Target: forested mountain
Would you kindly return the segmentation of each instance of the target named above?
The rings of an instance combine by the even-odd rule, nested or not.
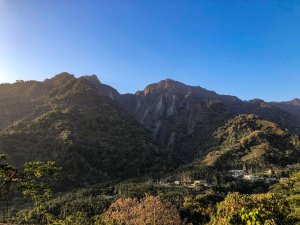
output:
[[[106,181],[115,181],[146,176],[158,176],[170,169],[172,163],[168,151],[159,145],[143,127],[116,102],[98,93],[111,90],[107,87],[103,90],[99,81],[96,85],[90,81],[96,81],[94,77],[82,77],[77,79],[69,74],[60,74],[52,79],[41,82],[22,82],[11,85],[4,85],[2,92],[7,88],[7,102],[1,101],[6,107],[1,108],[2,118],[9,112],[11,125],[2,130],[0,137],[0,151],[7,153],[11,162],[20,167],[25,161],[43,160],[55,160],[64,168],[63,181],[66,187],[91,184]],[[16,105],[20,108],[14,113],[8,109]],[[30,103],[30,107],[23,107]]]
[[[278,167],[284,168],[287,164],[293,164],[299,162],[300,154],[300,140],[298,136],[289,134],[287,130],[281,128],[275,123],[260,119],[251,113],[250,115],[240,115],[228,121],[225,125],[221,127],[214,133],[215,141],[215,146],[208,150],[207,154],[202,156],[199,164],[203,166],[213,167],[222,170],[238,169],[243,167],[243,165],[247,165],[248,167],[259,171]]]
[[[21,119],[24,120],[31,119],[43,112],[42,110],[46,110],[52,107],[50,104],[45,104],[45,100],[49,102],[51,97],[62,95],[70,89],[71,89],[76,81],[75,76],[68,73],[64,72],[42,82],[36,81],[26,81],[20,80],[13,84],[0,84],[0,130],[6,127],[17,120]],[[95,75],[91,76],[83,76],[82,79],[88,80],[90,84],[100,95],[108,97],[112,99],[119,95],[117,91],[110,87],[101,83],[100,82]]]

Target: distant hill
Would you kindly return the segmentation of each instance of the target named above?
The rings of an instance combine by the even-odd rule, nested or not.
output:
[[[290,101],[282,102],[272,102],[271,104],[288,112],[294,116],[300,121],[300,99],[296,98]]]
[[[299,162],[300,154],[300,138],[296,135],[292,135],[286,130],[281,128],[275,123],[260,119],[254,115],[239,115],[227,122],[224,126],[219,128],[214,134],[215,140],[215,146],[208,150],[207,154],[203,155],[197,163],[202,166],[213,167],[219,169],[233,169],[242,168],[243,164],[245,164],[252,168],[260,170],[269,168],[284,167],[287,165]]]
[[[20,167],[25,161],[42,160],[55,160],[64,168],[63,173],[64,177],[62,186],[66,187],[79,186],[107,181],[115,181],[146,176],[159,176],[171,168],[169,155],[168,151],[159,145],[143,127],[118,103],[102,95],[104,91],[110,90],[110,88],[101,89],[100,82],[96,87],[92,80],[96,82],[95,77],[83,77],[77,79],[73,76],[64,73],[43,82],[28,82],[12,84],[5,90],[1,87],[3,93],[7,91],[7,98],[17,102],[20,111],[13,114],[10,121],[17,120],[0,133],[0,151],[6,152],[9,156],[9,160]],[[11,104],[11,100],[6,102],[1,100],[2,105],[13,108],[15,103]],[[28,102],[31,107],[22,109]],[[29,93],[24,96],[18,92]],[[6,112],[1,108],[2,116]],[[8,90],[12,90],[14,94],[10,94]],[[32,89],[33,85],[36,89]]]

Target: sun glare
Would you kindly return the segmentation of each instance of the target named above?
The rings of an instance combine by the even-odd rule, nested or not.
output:
[[[5,75],[1,74],[0,77],[0,83],[7,83],[11,82],[11,78],[10,80],[9,77]]]

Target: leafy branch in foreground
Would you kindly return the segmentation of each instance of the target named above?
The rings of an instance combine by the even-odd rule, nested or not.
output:
[[[20,174],[18,170],[6,162],[7,156],[4,154],[0,154],[0,199],[1,199],[6,196],[15,189],[15,184],[19,183],[21,180]]]
[[[35,202],[39,202],[45,200],[51,196],[51,191],[50,184],[51,180],[56,179],[59,177],[61,169],[56,163],[51,161],[45,162],[39,162],[41,161],[34,162],[30,162],[26,163],[23,170],[19,170],[7,163],[7,156],[4,154],[0,154],[0,199],[4,197],[11,192],[15,190],[18,190],[22,192],[24,196],[31,199]]]
[[[24,173],[23,171],[22,178],[23,178],[20,182],[19,188],[22,192],[24,196],[33,200],[37,204],[49,199],[51,197],[52,193],[50,185],[52,179],[56,179],[59,177],[61,168],[57,166],[57,165],[54,161],[42,162],[38,161],[36,162],[29,162],[25,164]]]
[[[34,203],[35,207],[41,211],[42,211],[45,202],[51,198],[52,194],[51,186],[51,182],[59,177],[61,169],[56,163],[51,161],[45,162],[29,162],[25,163],[24,168],[19,170],[14,167],[7,162],[7,156],[4,154],[0,154],[0,199],[7,197],[10,193],[14,191],[18,191],[22,193],[25,197],[31,199]],[[21,211],[20,215],[24,214],[25,211]]]

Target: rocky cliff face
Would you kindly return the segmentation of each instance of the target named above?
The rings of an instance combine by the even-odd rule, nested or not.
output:
[[[168,148],[173,150],[183,162],[190,161],[196,154],[194,150],[201,142],[205,143],[207,138],[197,135],[197,138],[192,139],[200,129],[205,130],[208,134],[212,132],[228,118],[229,114],[224,104],[216,98],[217,93],[197,87],[188,86],[172,80],[165,80],[155,84],[149,85],[142,91],[137,92],[135,95],[126,95],[122,96],[123,104],[134,114],[138,121],[151,131],[154,137],[161,143]],[[180,142],[184,141],[186,143],[188,139],[193,142],[185,150],[182,148],[187,146]],[[218,115],[212,119],[211,115]],[[184,158],[179,156],[184,154]]]
[[[197,86],[190,86],[173,80],[167,79],[154,84],[148,85],[143,91],[139,91],[134,94],[130,94],[122,95],[121,102],[137,119],[143,125],[152,132],[153,136],[162,144],[168,148],[178,153],[183,161],[188,161],[203,152],[210,141],[210,135],[227,120],[232,117],[239,114],[254,114],[277,123],[283,127],[289,129],[291,132],[300,133],[300,122],[290,113],[260,99],[256,99],[249,101],[243,101],[234,96],[220,95],[216,93]]]
[[[187,133],[191,133],[196,122],[206,113],[210,106],[217,103],[222,104],[218,99],[216,92],[208,91],[199,87],[194,87],[185,85],[179,82],[167,79],[156,84],[149,85],[143,91],[139,91],[134,95],[129,94],[122,96],[123,103],[131,112],[135,114],[137,119],[144,125],[153,132],[153,135],[157,137],[163,144],[171,144],[167,130],[173,130],[178,124],[184,121]],[[220,110],[226,111],[225,106]]]

